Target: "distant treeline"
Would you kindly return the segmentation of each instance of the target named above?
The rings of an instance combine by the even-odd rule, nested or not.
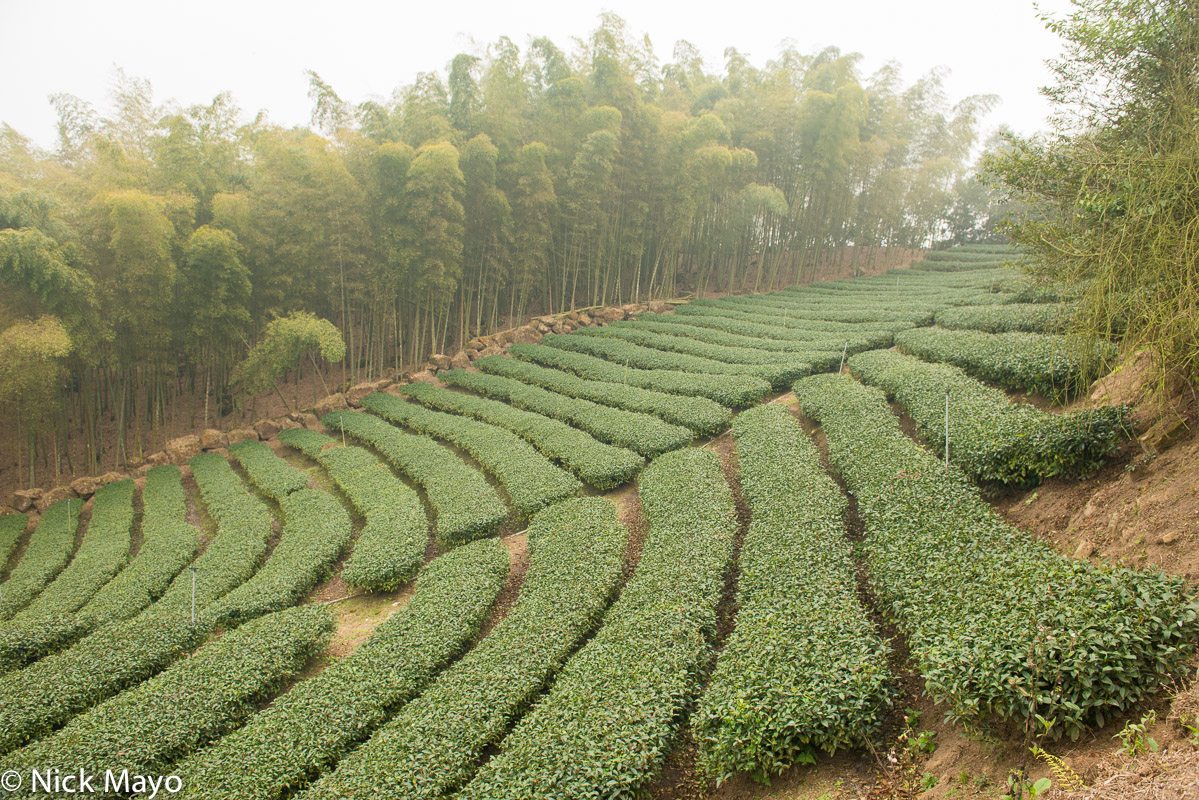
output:
[[[598,30],[568,53],[542,38],[523,49],[502,38],[481,55],[458,54],[445,74],[424,73],[385,102],[347,103],[311,72],[312,128],[283,129],[261,115],[247,124],[227,93],[207,105],[182,109],[154,105],[149,83],[118,75],[113,116],[101,117],[80,98],[56,94],[59,140],[55,153],[42,152],[7,125],[0,134],[0,405],[20,424],[30,480],[34,453],[70,453],[69,438],[84,436],[87,462],[69,468],[90,471],[125,460],[125,437],[103,454],[100,431],[105,417],[131,432],[130,455],[155,442],[175,396],[201,397],[205,423],[229,404],[231,372],[271,318],[302,309],[334,322],[347,342],[342,380],[360,380],[456,346],[471,336],[525,315],[695,291],[763,290],[810,277],[833,249],[849,245],[916,247],[986,238],[998,215],[982,185],[965,176],[980,117],[994,98],[970,97],[950,108],[936,73],[904,86],[894,65],[863,77],[856,54],[783,52],[760,68],[730,48],[721,74],[708,73],[696,48],[681,42],[665,65],[614,16],[605,15]]]

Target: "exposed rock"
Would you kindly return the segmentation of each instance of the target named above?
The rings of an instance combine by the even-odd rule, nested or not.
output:
[[[579,321],[580,317],[580,312],[572,311],[566,316],[566,320],[570,321],[575,322]]]
[[[1158,540],[1161,545],[1168,545],[1174,543],[1180,538],[1181,532],[1177,530],[1171,530],[1161,535]]]
[[[434,384],[438,382],[435,375],[431,371],[425,370],[411,375],[411,382],[418,382]]]
[[[581,325],[585,326],[589,326],[593,324],[593,317],[585,312],[583,312],[578,315],[577,320]]]
[[[551,327],[551,332],[559,334],[566,332],[564,320],[557,320]]]
[[[160,451],[150,454],[145,457],[145,467],[164,466],[171,463],[171,457],[164,451]]]
[[[319,430],[321,427],[319,419],[316,414],[307,412],[300,415],[300,421],[303,427],[309,430]]]
[[[1094,551],[1095,548],[1093,543],[1085,539],[1084,541],[1080,542],[1074,553],[1074,559],[1085,559],[1090,557]]]
[[[515,329],[509,339],[510,343],[537,343],[541,341],[542,335],[535,327],[527,325]]]
[[[484,335],[479,337],[478,337],[480,342],[483,344],[484,349],[488,347],[494,346],[498,345],[495,337],[491,335]]]
[[[257,421],[253,426],[254,432],[256,432],[260,440],[268,440],[275,437],[282,428],[280,424],[271,419],[265,419]]]
[[[229,445],[236,444],[245,441],[257,441],[259,437],[257,432],[251,427],[241,427],[230,431],[227,435],[227,441]]]
[[[609,307],[601,309],[596,312],[601,318],[612,321],[616,321],[625,319],[627,315],[625,311],[619,307]]]
[[[429,361],[436,369],[438,371],[442,371],[450,369],[452,364],[452,360],[450,356],[443,354],[435,354],[430,356]]]
[[[471,363],[471,360],[467,354],[467,352],[463,350],[455,354],[452,359],[451,362],[452,367],[456,369],[465,369],[469,367]]]
[[[555,316],[551,315],[547,315],[536,318],[536,322],[543,324],[547,326],[552,326],[556,320]]]
[[[569,320],[562,320],[562,326],[563,332],[568,333],[573,332],[579,325]]]
[[[323,398],[313,405],[313,412],[320,417],[337,410],[343,410],[348,408],[347,400],[345,395],[341,393],[334,393]]]
[[[139,478],[144,478],[149,471],[153,469],[153,465],[148,464],[144,464],[136,469],[134,474]]]
[[[44,513],[48,508],[56,503],[70,498],[76,496],[70,487],[61,486],[44,491],[34,504],[39,513]]]
[[[480,356],[489,356],[502,354],[504,351],[503,347],[496,345],[491,345],[481,351]]]
[[[17,511],[22,512],[28,511],[43,494],[43,490],[39,488],[33,488],[29,489],[13,491],[9,505]]]
[[[303,427],[300,421],[293,419],[289,416],[276,420],[280,430],[298,429]]]
[[[171,463],[178,465],[186,464],[191,458],[201,452],[201,438],[197,435],[189,435],[170,440],[164,448]]]
[[[145,459],[140,457],[127,458],[125,464],[126,468],[131,470],[140,467],[145,463]]]
[[[229,446],[229,437],[221,431],[216,429],[205,429],[200,436],[201,448],[205,451],[209,451]]]
[[[104,486],[127,478],[129,476],[117,471],[110,471],[103,474],[99,477],[100,486]]]
[[[486,345],[480,337],[476,337],[467,342],[465,349],[482,350]]]
[[[1143,444],[1159,453],[1167,449],[1188,433],[1185,418],[1176,414],[1170,413],[1154,423],[1144,434],[1139,437],[1139,441]]]
[[[361,408],[361,399],[368,395],[385,389],[391,383],[390,379],[377,381],[360,383],[350,388],[345,394],[346,401],[350,407]]]
[[[552,329],[551,325],[539,321],[534,324],[538,332],[543,334],[551,331]]]
[[[663,301],[659,300],[649,302],[648,306],[648,310],[654,313],[663,313],[671,309],[669,305]]]
[[[72,481],[70,485],[71,490],[77,495],[82,498],[90,498],[101,487],[100,478],[91,476],[85,476]]]
[[[469,361],[472,362],[480,357],[480,351],[473,349],[468,349],[463,351],[466,355]]]

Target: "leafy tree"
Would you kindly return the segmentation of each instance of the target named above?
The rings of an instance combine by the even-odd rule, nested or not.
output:
[[[254,394],[277,389],[277,383],[286,372],[299,366],[306,354],[319,373],[315,355],[328,362],[339,362],[345,357],[346,345],[340,333],[332,323],[307,312],[296,312],[268,322],[261,339],[233,371],[232,382],[244,392]],[[280,392],[280,399],[291,409]]]
[[[23,466],[27,466],[29,486],[36,483],[34,464],[36,435],[47,430],[56,419],[55,412],[59,409],[67,373],[65,360],[72,350],[71,339],[57,318],[46,315],[34,321],[20,321],[0,332],[0,406],[9,406],[15,413],[18,440],[24,440],[28,448],[28,465],[18,464],[18,473],[25,475]]]

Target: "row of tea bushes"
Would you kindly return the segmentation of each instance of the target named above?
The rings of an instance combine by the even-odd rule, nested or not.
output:
[[[424,489],[436,516],[436,537],[441,544],[452,545],[493,534],[507,518],[507,508],[481,472],[449,450],[428,437],[404,432],[376,417],[362,412],[336,411],[325,416],[321,423],[331,430],[339,430],[356,440],[366,443],[381,454],[385,460]]]
[[[961,472],[940,463],[936,456],[906,437],[881,392],[844,376],[820,375],[799,381],[794,388],[804,413],[822,424],[832,465],[856,497],[865,532],[862,548],[877,595],[901,628],[931,700],[947,704],[956,718],[975,720],[991,719],[1039,726],[1038,718],[1049,724],[1048,736],[1076,739],[1088,725],[1099,725],[1134,706],[1191,659],[1199,631],[1199,608],[1181,578],[1070,559],[1000,519]]]
[[[342,759],[335,770],[315,783],[302,797],[315,799],[356,797],[433,798],[445,796],[472,775],[485,748],[502,738],[512,720],[536,697],[581,640],[596,624],[619,583],[628,533],[617,520],[615,505],[603,498],[578,498],[541,511],[531,522],[528,533],[530,564],[515,606],[493,630],[363,745]]]
[[[10,573],[0,592],[0,621],[9,618],[32,601],[66,566],[74,553],[79,512],[83,502],[74,498],[53,504],[46,510],[32,533],[23,556]]]
[[[309,484],[308,476],[275,454],[267,444],[257,440],[241,442],[233,445],[229,448],[229,453],[244,469],[250,481],[260,492],[279,504],[290,494],[308,488]]]
[[[820,466],[818,452],[791,413],[778,404],[743,411],[733,422],[738,468],[751,520],[740,551],[736,623],[720,654],[711,681],[691,721],[702,769],[718,783],[743,770],[764,779],[813,756],[817,749],[832,753],[841,748],[869,746],[880,733],[882,718],[892,702],[894,680],[887,665],[887,651],[860,600],[850,544],[845,537],[846,496]]]
[[[1003,391],[983,384],[955,367],[927,362],[889,349],[858,354],[847,361],[850,370],[866,383],[880,387],[915,420],[918,434],[938,453],[944,453],[946,412],[948,402],[949,458],[975,481],[1031,486],[1050,476],[1080,477],[1095,471],[1116,448],[1117,439],[1126,433],[1127,407],[1111,406],[1060,414],[1045,413],[1028,404],[1013,403]]]
[[[15,513],[0,516],[0,571],[1,573],[12,555],[16,551],[20,538],[28,528],[28,518],[25,514]]]
[[[384,420],[447,441],[466,452],[502,485],[520,518],[528,518],[539,510],[581,492],[583,484],[569,472],[554,464],[531,444],[507,429],[471,418],[433,410],[408,402],[388,393],[375,393],[363,398],[363,407]]]
[[[508,552],[494,539],[482,539],[454,549],[432,561],[417,577],[414,595],[406,607],[380,624],[366,641],[343,660],[331,664],[317,676],[301,682],[239,728],[175,767],[185,785],[184,796],[196,800],[275,800],[302,789],[386,721],[393,712],[422,692],[434,675],[473,640],[490,613],[509,572]]]
[[[781,355],[776,351],[766,350],[753,346],[747,346],[711,343],[689,336],[684,330],[665,333],[627,326],[611,325],[606,327],[584,328],[571,335],[578,336],[599,336],[619,339],[654,349],[696,356],[730,364],[790,366],[795,369],[797,377],[806,374],[810,368],[806,362],[794,355]]]
[[[732,494],[722,475],[719,458],[707,449],[689,448],[658,456],[640,476],[640,497],[650,527],[639,563],[596,635],[569,660],[548,692],[500,744],[499,750],[457,796],[463,799],[552,800],[633,796],[656,775],[698,690],[698,675],[710,657],[718,606],[732,554],[736,520]]]
[[[337,446],[334,439],[316,431],[298,428],[281,431],[278,438],[284,444],[299,450],[322,466],[365,521],[341,572],[341,578],[347,585],[377,592],[392,591],[415,576],[422,565],[428,540],[429,522],[419,495],[397,478],[385,464],[368,451],[352,446]]]
[[[633,365],[607,361],[600,357],[538,344],[517,343],[509,347],[509,355],[522,360],[572,373],[582,378],[641,388],[670,394],[706,398],[730,408],[745,408],[759,403],[772,387],[766,379],[750,375],[710,374],[690,372],[674,369],[643,369]]]
[[[600,490],[615,489],[634,477],[644,464],[644,460],[631,450],[603,443],[587,433],[544,415],[514,408],[506,403],[447,390],[425,383],[412,383],[399,388],[402,394],[429,408],[472,417],[478,420],[507,429],[533,444],[541,453],[563,464],[586,483]]]
[[[1058,303],[1038,302],[1034,303],[1014,303],[998,305],[964,306],[944,309],[936,313],[935,323],[942,328],[975,330],[990,333],[1020,332],[1037,333],[1055,333],[1063,330],[1070,324],[1074,307]]]

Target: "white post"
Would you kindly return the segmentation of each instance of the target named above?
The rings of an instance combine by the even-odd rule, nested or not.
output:
[[[196,578],[196,567],[192,566],[190,567],[191,575],[191,625],[194,629],[196,623],[195,616],[195,600]]]
[[[847,353],[847,342],[846,340],[843,350],[843,354],[841,359],[841,363],[838,370],[839,375],[843,370]]]
[[[947,471],[949,468],[949,393],[947,390],[945,402],[945,467]]]
[[[624,365],[623,384],[627,385],[628,361],[627,356]]]

